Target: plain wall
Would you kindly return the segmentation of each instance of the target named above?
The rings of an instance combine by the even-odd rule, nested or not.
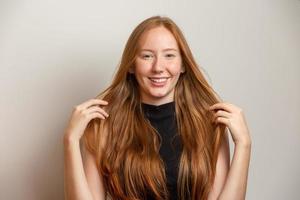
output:
[[[182,29],[198,63],[203,69],[209,81],[223,99],[244,109],[253,142],[247,192],[247,199],[252,200],[298,199],[300,180],[300,124],[300,4],[300,0],[262,0],[240,1],[236,0],[218,1],[199,0],[189,1],[141,1],[137,0],[113,1],[12,0],[0,2],[0,129],[1,161],[0,199],[11,200],[63,200],[63,152],[62,135],[74,106],[95,96],[108,86],[114,75],[127,39],[135,26],[144,19],[157,14],[171,17]],[[231,140],[231,157],[234,147]]]

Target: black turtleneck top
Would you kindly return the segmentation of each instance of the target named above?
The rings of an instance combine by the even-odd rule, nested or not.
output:
[[[178,134],[177,128],[177,124],[175,112],[175,103],[173,100],[172,102],[166,103],[159,105],[154,105],[150,104],[142,103],[142,108],[144,112],[145,117],[149,120],[152,126],[157,130],[160,135],[162,139],[161,147],[160,148],[159,153],[164,162],[167,180],[167,185],[169,192],[170,196],[170,200],[178,200],[177,193],[177,182],[179,165],[179,161],[182,149],[182,145]],[[149,195],[146,200],[154,200],[154,198]]]

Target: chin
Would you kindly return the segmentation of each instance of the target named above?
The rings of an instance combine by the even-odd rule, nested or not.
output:
[[[162,98],[167,96],[169,92],[168,91],[168,90],[153,91],[156,89],[152,90],[154,89],[150,90],[149,94],[154,97],[157,98]]]

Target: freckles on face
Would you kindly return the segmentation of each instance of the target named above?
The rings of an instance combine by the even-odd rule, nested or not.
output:
[[[139,50],[134,63],[134,73],[140,87],[140,91],[143,98],[168,98],[170,101],[173,91],[174,93],[174,88],[181,73],[181,63],[182,63],[180,51],[178,47],[177,42],[173,35],[170,31],[163,27],[157,27],[150,30],[143,34],[139,41]]]

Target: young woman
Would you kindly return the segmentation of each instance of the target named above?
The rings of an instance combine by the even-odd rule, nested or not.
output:
[[[243,111],[237,106],[227,102],[220,101],[216,93],[203,76],[182,33],[176,24],[169,17],[154,16],[143,21],[134,30],[127,41],[118,70],[110,86],[96,97],[80,104],[75,107],[64,135],[65,165],[65,195],[67,200],[103,200],[107,198],[119,200],[159,199],[171,199],[192,200],[207,199],[212,200],[219,199],[226,200],[245,199],[251,148],[251,140]],[[228,138],[229,129],[235,146],[231,166]],[[81,138],[83,138],[83,157],[83,161],[81,156],[80,145]]]

